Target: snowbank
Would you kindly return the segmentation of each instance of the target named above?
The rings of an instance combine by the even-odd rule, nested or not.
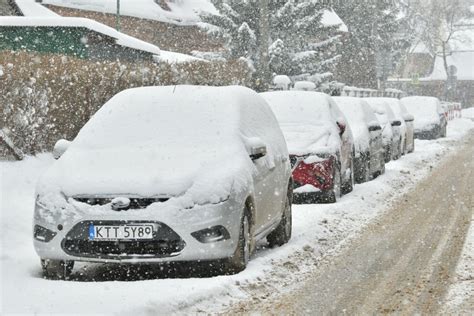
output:
[[[474,120],[474,107],[470,107],[472,108],[463,109],[462,112],[462,117],[464,118],[468,118]]]
[[[293,237],[288,245],[278,248],[268,249],[261,245],[245,271],[237,275],[206,278],[183,277],[169,278],[158,271],[145,275],[143,280],[134,275],[101,270],[103,266],[89,265],[80,266],[75,274],[75,280],[66,282],[42,280],[38,259],[33,249],[31,223],[34,201],[34,187],[39,175],[53,163],[52,155],[46,154],[28,158],[20,162],[0,162],[1,198],[0,221],[1,307],[1,313],[58,313],[145,314],[177,314],[216,313],[229,304],[259,296],[258,289],[270,289],[274,293],[289,291],[297,284],[301,283],[314,269],[315,262],[324,255],[329,261],[340,244],[352,237],[365,225],[387,209],[392,202],[411,189],[422,178],[429,174],[430,170],[445,154],[457,150],[454,141],[474,131],[474,123],[466,119],[456,119],[448,127],[448,138],[434,141],[416,141],[416,152],[388,164],[386,173],[375,180],[355,187],[354,191],[333,205],[316,205],[294,206],[293,211],[294,216]]]
[[[218,12],[209,0],[194,0],[166,1],[169,10],[164,9],[153,0],[120,0],[120,11],[122,15],[148,19],[164,22],[184,25],[195,24],[201,21],[199,14],[203,12],[218,14]],[[77,9],[116,14],[117,0],[103,0],[99,1],[95,0],[44,0],[42,3]]]

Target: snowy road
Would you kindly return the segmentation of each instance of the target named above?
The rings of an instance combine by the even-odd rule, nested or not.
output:
[[[360,236],[344,247],[337,257],[324,261],[310,278],[299,288],[281,297],[277,297],[262,304],[249,305],[243,304],[235,311],[242,312],[258,311],[264,314],[336,314],[370,314],[393,313],[405,315],[422,314],[436,314],[440,308],[457,264],[470,223],[474,205],[474,134],[460,151],[433,170],[431,175],[418,184],[414,190],[403,196],[395,202],[393,208],[368,226]],[[474,310],[474,306],[464,307],[465,311]]]
[[[19,313],[70,313],[159,314],[214,313],[231,308],[249,306],[249,301],[255,302],[256,306],[267,306],[266,302],[298,289],[303,282],[315,274],[324,260],[332,261],[353,240],[357,240],[361,230],[392,208],[393,203],[427,177],[436,166],[448,156],[457,152],[460,147],[459,141],[468,133],[473,134],[474,122],[467,120],[457,120],[448,128],[448,138],[435,141],[416,141],[416,152],[388,164],[386,174],[371,182],[356,186],[354,192],[344,197],[336,205],[316,205],[294,206],[294,234],[289,244],[279,248],[267,249],[262,244],[245,271],[234,276],[203,277],[195,274],[165,273],[159,269],[140,271],[136,269],[115,271],[99,265],[80,265],[75,270],[72,282],[42,280],[39,260],[32,247],[31,226],[34,201],[34,187],[38,177],[54,160],[47,154],[27,158],[21,162],[0,162],[0,267],[1,271],[0,314]],[[464,166],[459,170],[468,170],[468,166]]]

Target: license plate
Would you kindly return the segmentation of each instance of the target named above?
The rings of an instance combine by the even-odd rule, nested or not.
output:
[[[154,226],[148,224],[138,225],[106,225],[108,226],[100,225],[92,225],[92,223],[89,227],[89,240],[145,240],[153,238]]]

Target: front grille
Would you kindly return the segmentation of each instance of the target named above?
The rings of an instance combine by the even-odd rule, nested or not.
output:
[[[179,254],[185,248],[185,243],[178,234],[165,224],[157,222],[153,223],[158,225],[158,229],[154,233],[153,239],[149,240],[133,240],[105,241],[89,240],[89,227],[91,224],[96,225],[105,225],[105,226],[142,224],[151,222],[136,221],[132,222],[118,221],[84,221],[74,226],[65,237],[62,243],[63,250],[68,254],[73,256],[106,259],[124,259],[140,257],[155,258],[171,257]]]
[[[130,205],[126,208],[122,210],[133,209],[145,209],[150,205],[154,203],[161,202],[166,202],[169,198],[130,198]],[[113,198],[75,198],[73,199],[79,202],[88,204],[92,206],[99,205],[106,205],[112,202]]]

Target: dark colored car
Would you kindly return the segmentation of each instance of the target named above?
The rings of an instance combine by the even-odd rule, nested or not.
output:
[[[366,182],[385,172],[384,150],[382,142],[382,129],[380,124],[368,103],[361,98],[349,97],[332,97],[347,119],[354,137],[355,156],[354,161],[354,174],[356,183],[361,183]]]

